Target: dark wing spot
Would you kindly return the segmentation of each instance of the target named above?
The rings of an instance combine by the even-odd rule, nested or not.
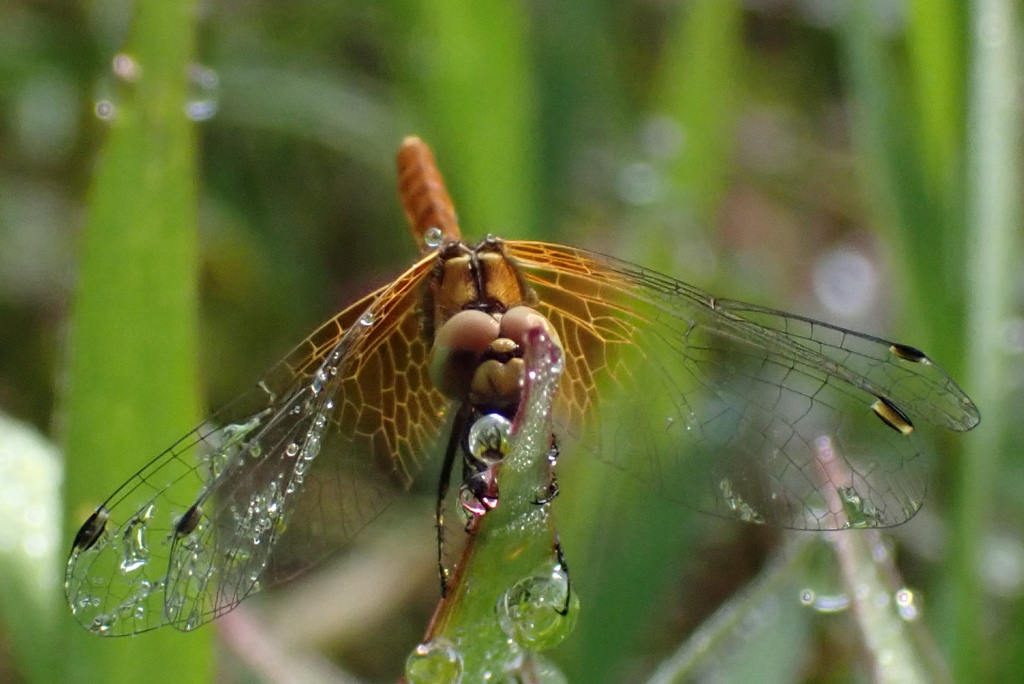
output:
[[[73,542],[73,552],[83,552],[93,547],[105,530],[107,521],[109,517],[109,513],[105,506],[100,506],[85,522],[77,533]]]
[[[200,504],[196,503],[187,510],[178,520],[175,526],[174,532],[175,538],[181,539],[194,531],[202,517],[202,508]]]
[[[914,430],[914,426],[904,412],[898,408],[895,404],[884,398],[878,397],[871,407],[879,418],[889,426],[895,430],[905,435],[909,435]]]
[[[890,346],[891,353],[904,360],[916,363],[928,363],[930,360],[925,353],[911,346],[895,343]]]

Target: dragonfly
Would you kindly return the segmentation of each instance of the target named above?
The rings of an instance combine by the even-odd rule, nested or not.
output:
[[[450,198],[429,146],[410,136],[398,150],[398,192],[421,257],[397,279],[360,299],[326,322],[269,371],[256,387],[209,418],[133,475],[89,515],[74,539],[66,569],[65,592],[73,615],[85,628],[101,636],[131,635],[167,625],[187,632],[209,622],[261,589],[295,577],[342,547],[440,461],[438,523],[453,472],[461,465],[460,498],[468,511],[483,514],[501,500],[493,482],[482,481],[493,461],[469,442],[468,432],[482,419],[512,417],[522,390],[524,336],[539,326],[564,348],[564,369],[552,410],[553,444],[627,473],[653,494],[721,517],[799,530],[898,526],[918,512],[927,490],[929,453],[922,428],[967,431],[979,423],[979,410],[956,382],[924,353],[912,347],[796,315],[718,297],[666,275],[605,255],[559,244],[488,237],[476,244],[463,240]]]

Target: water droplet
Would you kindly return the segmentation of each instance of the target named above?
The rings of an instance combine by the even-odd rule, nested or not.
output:
[[[895,593],[895,600],[898,612],[901,618],[907,621],[914,621],[920,617],[920,607],[917,595],[910,589],[902,588]]]
[[[436,639],[425,643],[419,644],[407,658],[405,670],[406,678],[409,684],[458,684],[462,681],[463,671],[463,659],[461,653],[448,641],[444,639]]]
[[[367,327],[371,325],[375,322],[376,318],[375,314],[371,311],[365,311],[359,319],[359,323],[363,326]]]
[[[118,619],[113,614],[107,613],[103,613],[94,617],[94,618],[88,629],[93,632],[99,635],[106,635],[112,630]]]
[[[427,246],[431,248],[437,248],[443,243],[443,233],[441,229],[437,227],[429,227],[424,233],[424,241]]]
[[[850,318],[863,315],[874,303],[880,284],[876,267],[872,260],[853,246],[839,246],[822,255],[815,267],[813,278],[814,292],[820,302],[834,314]]]
[[[568,684],[568,680],[565,674],[553,663],[537,653],[518,651],[504,669],[509,682],[529,682],[537,684]]]
[[[133,82],[137,80],[140,74],[140,69],[138,63],[130,55],[123,53],[116,54],[112,61],[112,71],[117,77],[126,82]]]
[[[626,202],[637,206],[650,204],[660,198],[664,191],[665,184],[662,172],[647,162],[634,162],[624,167],[619,174],[617,186],[620,197]]]
[[[882,515],[871,502],[862,498],[853,486],[844,486],[837,489],[844,511],[846,518],[847,527],[856,528],[871,528],[880,526],[882,522]]]
[[[727,478],[720,481],[719,486],[723,497],[728,508],[736,512],[738,519],[746,522],[765,523],[764,518],[748,503],[737,493],[733,490],[731,481]]]
[[[217,112],[219,108],[217,93],[219,82],[219,77],[215,71],[201,65],[193,64],[189,70],[189,93],[185,108],[186,116],[193,121],[205,121],[211,119]]]
[[[100,100],[95,104],[94,109],[95,116],[102,121],[112,121],[116,115],[116,109],[113,103],[108,100]]]
[[[323,388],[328,378],[327,374],[322,368],[317,370],[314,376],[310,387],[314,394],[318,394]]]
[[[573,631],[579,612],[579,600],[577,594],[571,587],[567,573],[557,567],[549,574],[524,578],[505,591],[498,600],[497,610],[500,625],[505,634],[522,647],[531,650],[547,650],[562,642]]]
[[[476,459],[487,462],[496,462],[502,459],[509,451],[509,437],[511,430],[511,421],[499,414],[487,414],[476,421],[470,428],[467,439],[470,453]]]
[[[203,66],[199,64],[191,64],[189,71],[189,81],[206,90],[215,90],[219,85],[219,77],[216,71],[208,67]]]
[[[219,108],[217,101],[212,99],[203,99],[199,100],[194,100],[186,102],[185,111],[187,118],[192,121],[199,122],[206,121],[214,117]]]
[[[819,594],[810,588],[802,590],[800,600],[802,604],[822,613],[833,613],[845,611],[850,605],[850,598],[845,594]]]
[[[120,567],[122,573],[132,572],[144,566],[148,560],[149,551],[145,537],[147,529],[146,525],[154,508],[151,504],[126,524],[122,537],[123,545],[123,554]]]

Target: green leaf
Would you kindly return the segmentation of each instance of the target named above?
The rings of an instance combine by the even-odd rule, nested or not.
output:
[[[440,602],[424,643],[410,657],[406,670],[411,682],[455,681],[453,674],[461,670],[461,681],[485,681],[495,673],[517,673],[529,682],[537,679],[537,670],[554,666],[537,658],[537,652],[553,648],[572,632],[580,604],[558,549],[556,523],[551,514],[551,414],[556,385],[564,364],[561,350],[548,339],[527,341],[526,360],[528,374],[524,389],[524,397],[502,462],[496,468],[500,497],[496,507],[471,520],[470,536],[445,598]],[[472,429],[469,437],[471,450],[475,444]]]

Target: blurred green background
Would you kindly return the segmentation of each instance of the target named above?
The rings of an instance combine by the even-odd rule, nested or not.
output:
[[[269,3],[92,2],[81,4],[5,0],[0,6],[0,558],[0,681],[394,681],[424,628],[437,594],[429,504],[374,526],[351,553],[308,582],[257,600],[198,633],[142,636],[113,643],[86,634],[68,617],[59,585],[71,533],[98,500],[207,413],[239,393],[321,321],[406,268],[415,256],[395,194],[393,155],[403,135],[417,133],[434,147],[467,235],[559,240],[636,261],[720,294],[799,313],[918,345],[961,381],[983,411],[980,429],[936,441],[936,476],[924,511],[887,535],[797,536],[694,516],[611,485],[582,465],[587,491],[559,509],[561,532],[583,605],[577,633],[549,656],[573,682],[646,682],[660,666],[666,681],[1017,681],[1024,666],[1024,476],[1020,414],[1024,373],[1019,199],[1021,38],[1017,2],[728,0],[482,3],[421,0]],[[860,591],[883,608],[874,618],[844,605]]]

